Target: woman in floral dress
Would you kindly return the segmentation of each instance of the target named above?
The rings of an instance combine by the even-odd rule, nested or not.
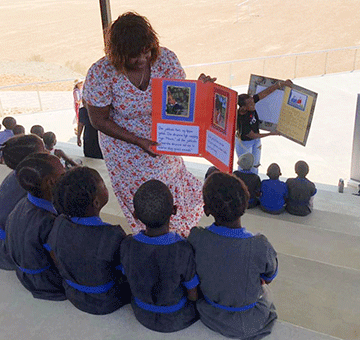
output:
[[[147,19],[135,13],[130,12],[122,15],[111,25],[107,33],[105,51],[107,55],[92,65],[88,72],[84,87],[84,98],[88,104],[90,118],[94,127],[100,131],[100,144],[111,180],[113,189],[126,218],[135,233],[144,227],[133,216],[133,196],[141,184],[150,179],[157,179],[167,184],[171,191],[178,209],[176,214],[171,221],[171,228],[186,236],[192,226],[196,226],[203,213],[203,204],[201,190],[203,184],[187,171],[182,158],[165,155],[159,155],[151,148],[158,143],[151,140],[152,108],[152,78],[162,78],[185,79],[185,74],[175,54],[169,50],[159,46],[158,38]],[[206,82],[216,80],[202,74],[199,78]]]

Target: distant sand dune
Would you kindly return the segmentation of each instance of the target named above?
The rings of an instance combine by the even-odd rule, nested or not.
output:
[[[161,44],[175,51],[183,65],[187,65],[318,50],[360,45],[360,1],[356,0],[251,0],[242,6],[237,5],[243,1],[227,0],[185,0],[181,1],[169,0],[146,1],[140,0],[110,0],[113,20],[124,11],[133,10],[147,16],[159,35]],[[97,0],[71,0],[65,1],[43,0],[1,0],[0,7],[0,61],[42,61],[61,65],[79,73],[84,73],[91,64],[103,55],[103,41],[99,5]],[[28,70],[14,68],[1,71],[1,74],[17,74],[21,77],[30,76],[31,63]],[[46,72],[38,71],[37,78],[44,79]],[[275,77],[280,75],[276,74],[267,74]],[[47,79],[54,79],[50,74]],[[310,57],[309,66],[313,62]]]

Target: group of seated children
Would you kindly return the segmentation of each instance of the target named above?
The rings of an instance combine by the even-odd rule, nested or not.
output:
[[[161,332],[174,332],[188,327],[199,319],[209,328],[226,336],[242,339],[259,339],[269,334],[277,316],[267,285],[275,278],[278,268],[277,253],[264,235],[254,235],[242,226],[241,218],[247,207],[250,195],[245,184],[236,176],[219,172],[212,173],[206,180],[203,187],[204,213],[214,217],[214,223],[208,227],[193,227],[187,240],[169,229],[170,219],[177,209],[169,188],[159,180],[150,180],[141,185],[133,197],[134,216],[146,225],[146,230],[134,235],[126,236],[121,226],[104,223],[99,216],[101,210],[108,200],[108,192],[99,172],[87,167],[75,167],[66,172],[57,157],[45,152],[40,138],[33,135],[16,137],[4,146],[4,158],[7,165],[16,170],[0,186],[0,196],[8,210],[1,212],[1,268],[6,269],[14,268],[21,283],[35,298],[60,301],[67,299],[78,309],[93,314],[107,314],[130,302],[135,316],[139,322],[149,329]],[[17,203],[10,198],[20,185],[23,196]],[[17,142],[25,137],[31,150],[25,150],[24,141]],[[7,266],[2,266],[7,259]]]
[[[0,148],[7,140],[15,135],[24,134],[25,132],[25,128],[21,125],[17,125],[15,118],[8,116],[2,120],[2,125],[0,123],[0,130],[3,125],[4,128],[6,128],[2,131],[0,131]],[[1,152],[0,155],[1,157]]]
[[[250,200],[249,209],[259,205],[262,210],[271,214],[279,214],[286,210],[288,212],[294,215],[305,216],[311,213],[313,206],[313,199],[317,191],[313,182],[309,181],[306,177],[309,171],[309,165],[304,161],[300,160],[295,165],[296,178],[290,178],[285,182],[278,179],[282,175],[279,165],[275,163],[270,164],[267,170],[267,176],[270,178],[261,181],[259,176],[250,171],[253,164],[254,159],[252,154],[248,153],[240,157],[238,163],[241,169],[240,171],[235,171],[234,174],[243,180],[247,186],[250,193]]]

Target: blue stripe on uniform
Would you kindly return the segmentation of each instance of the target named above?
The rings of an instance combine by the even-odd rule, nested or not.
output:
[[[270,281],[272,280],[277,276],[278,272],[278,268],[276,268],[276,270],[274,274],[275,275],[273,275],[270,277],[268,277],[263,274],[260,275],[260,277],[266,281]]]
[[[104,293],[111,289],[115,283],[114,281],[111,281],[106,284],[97,286],[90,286],[80,285],[69,280],[65,280],[69,286],[70,286],[82,292],[87,293],[97,294]]]
[[[195,275],[191,280],[184,282],[183,281],[183,285],[188,289],[191,289],[199,285],[200,282],[197,274],[195,274]]]
[[[40,269],[35,270],[31,269],[27,269],[19,266],[18,267],[21,271],[27,274],[38,274],[43,272],[50,268],[50,265],[49,265],[45,267]]]
[[[207,300],[205,301],[216,308],[217,308],[225,310],[232,312],[240,312],[248,310],[254,307],[258,303],[256,302],[255,302],[249,305],[241,307],[230,307],[218,304],[209,299],[208,297],[204,295],[204,299]]]
[[[6,232],[4,230],[0,228],[0,240],[5,240],[6,236]]]
[[[187,299],[186,297],[183,297],[177,304],[169,306],[159,306],[145,303],[135,297],[134,296],[134,300],[137,306],[145,310],[156,313],[160,313],[167,314],[175,312],[183,308],[186,303]]]

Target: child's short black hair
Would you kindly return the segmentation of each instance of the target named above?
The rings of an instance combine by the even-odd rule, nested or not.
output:
[[[134,208],[136,217],[149,228],[159,228],[168,222],[173,212],[174,203],[173,201],[173,197],[168,187],[162,182],[158,180],[149,180],[140,186],[134,196],[133,201]]]
[[[296,174],[300,177],[304,177],[308,174],[309,170],[309,168],[308,164],[304,161],[300,160],[295,165],[295,170]]]
[[[246,105],[246,100],[250,98],[251,96],[247,94],[241,94],[239,95],[238,96],[238,105],[241,107]]]
[[[64,174],[56,184],[53,191],[54,205],[57,211],[70,217],[86,217],[87,208],[92,205],[97,193],[99,183],[102,179],[99,173],[94,169],[87,167],[73,167]]]
[[[33,125],[30,130],[30,133],[37,135],[41,138],[43,137],[44,133],[44,128],[40,125]]]
[[[267,170],[267,176],[271,179],[275,180],[279,178],[281,174],[281,171],[279,165],[277,163],[273,163],[271,164],[270,164]]]
[[[6,165],[10,168],[14,170],[17,166],[24,158],[33,153],[40,152],[44,152],[44,144],[42,140],[38,136],[34,135],[18,135],[13,137],[12,137],[5,142],[1,148],[4,161]]]
[[[236,177],[236,176],[221,172],[215,172],[209,176],[205,182],[203,188],[203,198],[205,204],[215,219],[225,222],[233,222],[243,215],[248,205],[249,198],[250,196],[247,188],[243,181]]]
[[[54,160],[59,160],[56,156],[46,153],[35,153],[28,156],[22,161],[18,165],[16,168],[16,175],[20,185],[25,190],[34,196],[39,198],[43,198],[43,193],[41,188],[44,177],[51,175],[54,171]]]
[[[56,139],[56,135],[52,132],[50,131],[43,134],[43,139],[44,143],[47,148],[54,144]]]
[[[15,128],[14,126],[13,131],[14,135],[16,135],[25,134],[25,130],[24,126],[20,125],[15,125]]]
[[[9,117],[5,117],[2,121],[2,123],[6,130],[7,129],[12,130],[15,126],[16,125],[16,121],[15,118],[8,116]]]

